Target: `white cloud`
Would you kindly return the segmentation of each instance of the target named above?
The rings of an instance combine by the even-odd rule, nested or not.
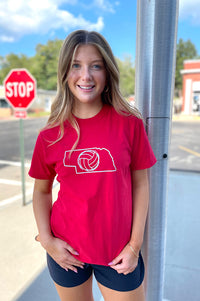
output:
[[[14,42],[14,38],[12,37],[7,36],[3,35],[0,36],[0,41],[5,42]]]
[[[94,5],[101,9],[102,10],[107,11],[113,13],[115,12],[113,5],[108,1],[106,0],[94,0]],[[115,5],[119,5],[119,4],[115,2]]]
[[[99,11],[111,13],[115,13],[115,7],[119,6],[121,2],[117,1],[99,0],[88,1],[86,0],[78,0],[80,1],[79,4],[86,10]]]
[[[78,2],[76,0],[8,0],[0,0],[0,41],[12,42],[19,39],[24,35],[41,33],[42,34],[50,33],[57,29],[63,29],[66,31],[77,28],[84,28],[90,30],[100,31],[104,28],[103,18],[99,17],[96,22],[97,23],[92,23],[79,14],[79,16],[75,16],[66,10],[62,9],[59,9],[59,5],[70,3],[70,5],[74,5]]]
[[[179,7],[179,15],[181,20],[187,19],[192,23],[190,24],[196,25],[200,25],[200,8],[199,10],[200,4],[200,0],[180,0]]]

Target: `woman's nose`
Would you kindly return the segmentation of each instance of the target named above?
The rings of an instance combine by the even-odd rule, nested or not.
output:
[[[91,79],[91,72],[89,68],[89,67],[86,66],[82,68],[82,73],[81,74],[82,80],[87,81]]]

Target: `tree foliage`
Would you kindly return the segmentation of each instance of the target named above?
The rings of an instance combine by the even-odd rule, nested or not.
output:
[[[31,64],[31,59],[29,58],[25,55],[17,55],[12,53],[10,54],[9,54],[5,57],[0,56],[0,82],[2,83],[5,78],[11,69],[22,68],[26,68],[29,70],[30,70]]]
[[[179,41],[177,45],[176,58],[176,64],[175,83],[175,88],[178,90],[182,89],[182,76],[180,73],[180,72],[183,68],[183,64],[184,60],[190,59],[194,59],[198,57],[197,51],[194,44],[189,40],[185,41],[182,40],[184,39],[179,39]]]
[[[36,54],[34,58],[34,63],[32,67],[32,72],[31,72],[35,77],[37,79],[37,83],[38,87],[39,87],[46,90],[56,90],[57,86],[57,68],[59,52],[60,49],[62,44],[62,40],[57,39],[53,41],[48,41],[46,45],[38,44],[36,48]]]
[[[21,55],[17,55],[12,53],[4,57],[0,57],[0,82],[2,83],[4,79],[11,69],[20,68],[25,68],[36,78],[37,82],[37,87],[42,89],[49,90],[55,90],[57,87],[57,67],[59,51],[63,41],[56,39],[52,41],[48,41],[46,45],[38,44],[36,47],[36,54],[32,57],[28,57],[23,54]]]
[[[4,79],[11,69],[20,68],[25,68],[36,78],[37,82],[37,87],[41,89],[50,90],[56,90],[57,86],[57,67],[58,59],[60,48],[63,42],[64,41],[56,39],[54,40],[50,40],[44,45],[39,43],[36,47],[36,54],[32,57],[28,57],[24,54],[18,55],[12,53],[4,57],[0,57],[0,83],[2,83]],[[120,87],[122,93],[125,97],[135,93],[134,92],[135,70],[130,56],[125,56],[124,60],[116,59],[119,67],[120,73]]]
[[[119,68],[120,74],[120,90],[121,88],[122,95],[126,97],[131,95],[134,94],[135,88],[135,69],[134,69],[132,61],[131,56],[126,56],[123,61],[117,58],[117,63]]]

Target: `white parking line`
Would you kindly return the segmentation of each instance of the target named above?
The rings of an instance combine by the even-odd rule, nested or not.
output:
[[[19,195],[16,195],[10,198],[0,201],[0,207],[2,207],[9,204],[21,199],[21,201],[23,197],[22,194],[17,194]],[[33,193],[33,189],[31,188],[30,190],[29,188],[26,192],[26,196],[31,195]]]
[[[21,162],[14,161],[0,160],[0,164],[5,165],[7,165],[19,167],[21,166]],[[30,163],[25,163],[25,167],[29,168],[30,167]]]
[[[21,181],[12,180],[4,179],[0,179],[0,184],[4,184],[16,186],[21,186]],[[26,182],[26,185],[32,186],[33,184],[34,183]]]
[[[23,198],[22,194],[18,194],[14,196],[7,199],[1,201],[0,199],[0,207],[2,207],[9,204],[19,200]],[[26,191],[26,196],[32,195],[33,193],[33,183],[28,183],[29,186],[32,186],[32,188],[30,188],[27,190]],[[12,183],[15,182],[20,183],[21,186],[21,182],[17,181],[8,180],[4,180],[5,181],[10,182],[10,185],[14,185]],[[59,184],[55,178],[53,185],[53,189],[54,188]],[[2,180],[3,182],[3,180],[4,179],[0,179],[0,185]],[[6,184],[8,184],[7,182]]]

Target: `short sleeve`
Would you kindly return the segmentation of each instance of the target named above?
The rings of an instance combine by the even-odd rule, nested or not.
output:
[[[39,179],[51,179],[55,177],[56,173],[54,167],[54,165],[47,162],[47,145],[45,145],[41,133],[40,133],[37,139],[34,150],[32,158],[31,165],[29,172],[29,175],[34,178]]]
[[[132,139],[132,152],[131,165],[131,169],[134,170],[146,169],[152,167],[156,162],[157,161],[150,144],[145,130],[143,122],[141,119],[137,119],[137,121],[133,131],[134,131],[134,135]]]

